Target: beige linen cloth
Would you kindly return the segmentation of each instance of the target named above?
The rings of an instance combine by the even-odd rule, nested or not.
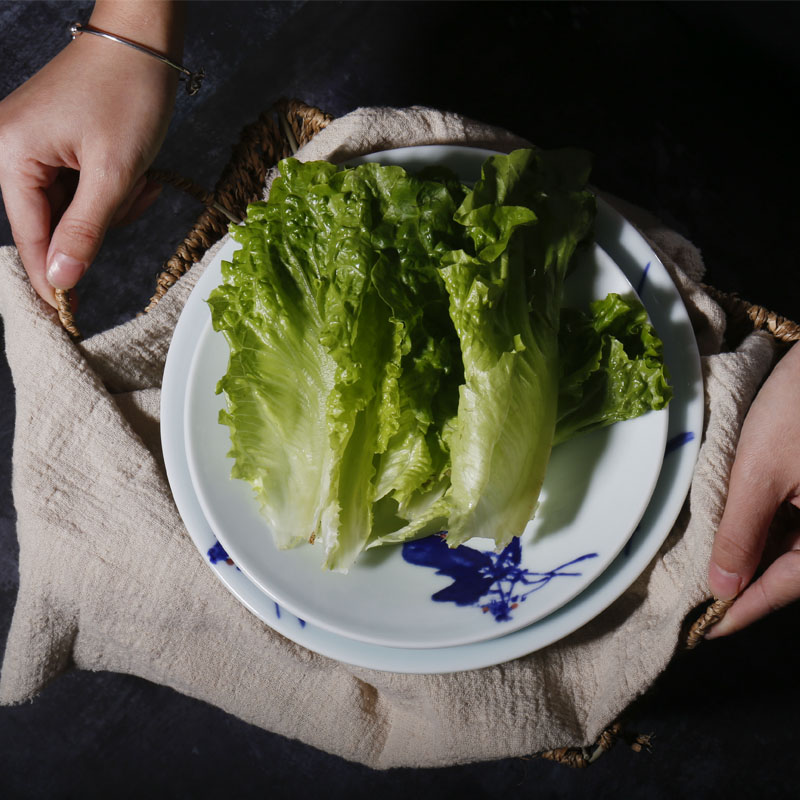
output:
[[[617,204],[652,243],[682,292],[698,336],[705,377],[706,431],[685,511],[657,557],[635,584],[602,615],[564,640],[515,661],[480,670],[433,676],[393,674],[348,666],[310,652],[270,630],[226,591],[193,545],[176,510],[162,466],[159,441],[159,394],[166,352],[182,306],[211,254],[179,281],[151,313],[75,345],[29,286],[15,249],[0,249],[0,303],[17,401],[13,480],[20,550],[20,587],[2,667],[0,702],[13,705],[33,698],[47,683],[70,668],[127,672],[208,702],[252,724],[373,767],[436,766],[529,754],[557,747],[587,745],[657,678],[673,656],[686,615],[708,596],[705,576],[712,538],[722,510],[729,471],[743,415],[774,358],[769,336],[752,334],[735,352],[720,352],[725,320],[722,310],[697,286],[704,269],[696,247],[641,211]],[[449,113],[416,109],[361,109],[331,123],[297,154],[299,158],[340,160],[368,151],[413,144],[467,143],[506,151],[526,143],[512,135]]]

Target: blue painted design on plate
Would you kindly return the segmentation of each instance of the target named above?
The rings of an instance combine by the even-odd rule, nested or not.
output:
[[[645,286],[647,277],[651,266],[651,262],[648,262],[645,266],[636,289],[637,295],[641,296]]]
[[[229,564],[233,564],[232,560],[219,541],[216,542],[207,552],[210,563],[214,565],[222,561]]]
[[[683,446],[695,439],[695,434],[690,431],[677,434],[668,440],[665,447],[665,455],[668,455]]]
[[[462,545],[452,549],[447,546],[444,533],[404,543],[402,553],[404,560],[415,565],[436,568],[436,574],[453,578],[453,583],[432,595],[432,600],[439,602],[452,602],[460,606],[479,606],[484,613],[491,613],[497,622],[512,620],[511,612],[530,595],[542,588],[556,577],[579,577],[582,572],[565,570],[584,560],[597,557],[597,553],[586,554],[545,572],[536,572],[520,566],[521,548],[519,539],[515,537],[501,553],[484,552]],[[519,587],[530,587],[521,591]]]
[[[281,615],[281,608],[278,603],[273,601],[275,610],[276,618],[280,619]],[[298,617],[295,617],[302,628],[306,626],[306,621]]]
[[[665,449],[665,456],[694,440],[695,436],[693,432],[688,431],[680,433],[672,437],[666,442]],[[641,526],[637,525],[624,547],[623,552],[625,556],[629,556],[632,546],[634,537]]]
[[[693,432],[688,431],[680,433],[670,438],[665,445],[665,456],[694,440],[695,436]],[[628,556],[631,550],[634,537],[641,526],[637,525],[626,544],[623,550],[624,555]]]
[[[640,529],[641,525],[639,524],[635,528],[625,545],[623,551],[623,553],[626,557],[629,556],[632,546],[634,538]]]
[[[237,571],[240,571],[239,568],[230,557],[220,542],[216,541],[215,545],[213,546],[207,551],[207,555],[211,564],[215,565],[221,561],[231,566],[234,566]]]

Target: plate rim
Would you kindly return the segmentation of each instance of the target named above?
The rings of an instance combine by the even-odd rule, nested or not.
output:
[[[669,523],[662,521],[659,527],[663,532],[658,542],[654,543],[652,533],[646,539],[650,546],[643,550],[639,544],[634,550],[639,556],[632,570],[616,567],[620,555],[596,581],[570,602],[547,617],[520,630],[477,643],[419,650],[362,643],[336,635],[307,624],[294,632],[268,609],[260,605],[258,596],[253,597],[241,583],[234,580],[218,565],[211,565],[212,569],[234,595],[261,619],[298,643],[347,662],[369,667],[407,672],[446,672],[498,663],[540,648],[567,635],[597,615],[626,590],[656,553],[672,527],[687,493],[681,490],[679,502],[673,497],[666,513]],[[598,218],[607,217],[632,239],[649,259],[648,268],[655,266],[654,273],[666,278],[673,307],[677,303],[687,324],[689,319],[684,304],[665,267],[641,234],[603,199],[598,196]],[[685,488],[688,492],[692,470],[698,454],[702,427],[702,376],[695,338],[691,335],[690,349],[693,353],[689,383],[696,389],[700,387],[699,400],[686,405],[696,427],[695,443],[682,450],[683,473],[689,475]],[[196,540],[193,532],[191,500],[180,486],[180,465],[175,457],[175,442],[162,425],[162,433],[170,483],[178,483],[179,491],[173,489],[179,509],[197,547],[205,555],[199,534]],[[167,360],[162,397],[163,418],[168,418],[170,410],[170,387],[178,357],[173,348],[179,345],[183,313],[176,327]],[[497,152],[457,145],[426,145],[423,149],[441,151],[469,151],[474,158],[476,152],[490,153]],[[599,606],[588,612],[575,614],[575,606],[586,602],[587,597],[599,599]],[[545,632],[554,622],[568,618],[560,630]],[[421,664],[408,662],[419,662],[421,652],[429,654]],[[634,286],[634,276],[621,269]],[[373,159],[393,150],[370,155]],[[613,242],[614,247],[623,247],[622,242]],[[606,586],[609,582],[614,585],[609,592]],[[496,646],[495,656],[489,652]],[[635,562],[628,558],[628,567]],[[619,263],[611,252],[612,260]]]
[[[369,615],[347,613],[360,594],[343,597],[344,606],[334,598],[329,601],[306,589],[314,579],[313,562],[319,560],[319,552],[281,553],[269,539],[265,558],[254,552],[253,540],[255,511],[250,490],[243,484],[232,489],[242,502],[250,502],[246,521],[231,527],[229,515],[220,512],[207,492],[218,493],[221,474],[207,472],[209,435],[198,436],[196,432],[208,430],[208,385],[217,380],[208,374],[207,365],[211,349],[217,357],[224,339],[212,329],[209,314],[196,339],[185,391],[184,436],[190,477],[203,515],[223,548],[253,583],[279,606],[311,624],[341,636],[381,646],[420,649],[460,646],[503,636],[546,617],[576,597],[608,568],[625,546],[647,508],[660,475],[669,422],[668,408],[651,413],[646,420],[632,420],[627,424],[646,425],[647,435],[653,438],[653,449],[639,457],[638,469],[647,464],[643,491],[637,493],[622,524],[612,529],[607,515],[595,556],[582,567],[582,573],[568,582],[560,582],[544,597],[544,603],[520,604],[513,619],[495,623],[491,615],[470,616],[449,604],[430,604],[435,585],[413,599],[443,621],[435,630],[416,626],[412,607],[402,621],[383,629],[377,625],[364,624]],[[633,287],[611,257],[598,245],[601,255],[597,263],[601,273],[623,281],[632,293]],[[547,557],[547,548],[534,540],[528,550],[523,546],[523,566],[538,564],[537,558]],[[577,550],[571,549],[548,563],[554,564],[595,548],[587,542]],[[595,530],[583,525],[570,531],[582,540],[595,537]],[[399,569],[413,569],[393,554],[388,579]],[[411,573],[422,582],[440,583],[435,574]],[[613,476],[618,480],[630,471],[627,462],[621,462]],[[216,259],[210,265],[214,285],[219,278],[218,263],[223,259]],[[381,578],[366,572],[361,580],[370,585]],[[197,394],[191,391],[201,383],[203,399],[198,412]],[[222,440],[222,432],[215,430],[210,440]],[[283,558],[284,571],[273,561],[273,557]],[[215,463],[220,452],[220,444],[212,449]],[[594,504],[608,505],[604,499],[595,497]],[[610,531],[610,542],[603,541],[603,532]],[[388,614],[397,603],[390,603],[384,610]],[[229,509],[229,493],[223,499]],[[595,435],[614,435],[608,430]],[[284,573],[295,578],[287,583]],[[226,432],[225,449],[230,447]],[[324,577],[335,582],[338,576]],[[313,600],[304,603],[309,593]],[[397,601],[406,595],[392,596]],[[208,292],[208,278],[203,288]]]
[[[280,552],[257,509],[250,486],[229,480],[231,462],[222,458],[230,449],[229,433],[215,425],[219,408],[226,405],[211,394],[227,363],[228,348],[222,335],[214,330],[209,312],[197,335],[185,392],[184,433],[191,482],[207,523],[235,563],[259,589],[286,610],[316,626],[345,637],[383,646],[416,649],[458,646],[500,637],[542,619],[573,599],[602,574],[625,545],[646,510],[660,474],[669,421],[668,408],[564,446],[577,467],[601,436],[606,442],[597,453],[608,480],[601,485],[590,478],[585,494],[571,496],[570,507],[575,507],[577,524],[567,521],[559,535],[545,540],[523,534],[520,567],[534,573],[591,556],[579,566],[565,571],[572,576],[569,580],[542,580],[534,600],[521,602],[502,622],[489,613],[473,614],[450,603],[431,603],[447,579],[435,570],[418,571],[404,560],[397,545],[374,571],[356,562],[345,581],[335,575],[319,575],[320,548],[303,547],[300,551]],[[586,278],[600,281],[600,297],[606,292],[635,293],[629,280],[599,243],[593,242],[590,256],[581,264],[591,270]],[[462,179],[477,174],[485,158],[482,152],[451,151],[448,163]],[[410,170],[439,160],[428,148],[405,150],[400,157],[378,154],[372,158],[386,163],[401,162]],[[200,297],[205,301],[211,288],[223,281],[221,259],[211,261]],[[468,542],[465,546],[485,552],[495,549],[487,542]],[[642,435],[649,442],[646,451],[637,446]],[[552,467],[548,469],[542,498],[547,491]],[[492,588],[511,591],[503,581]],[[542,517],[538,515],[533,528],[540,526]],[[515,591],[525,596],[521,583]],[[364,602],[374,596],[375,606]],[[608,503],[609,493],[617,503]]]

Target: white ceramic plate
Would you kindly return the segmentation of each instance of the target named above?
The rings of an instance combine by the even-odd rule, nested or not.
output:
[[[339,636],[302,620],[282,609],[231,563],[227,562],[194,494],[187,465],[182,419],[190,360],[206,318],[203,303],[189,303],[177,325],[166,366],[162,394],[162,438],[167,471],[179,511],[197,547],[229,590],[262,620],[287,637],[319,653],[358,666],[400,672],[432,673],[471,669],[492,665],[535,651],[567,635],[600,613],[630,585],[654,556],[674,522],[686,496],[698,450],[703,419],[702,380],[693,333],[681,300],[667,273],[645,241],[628,223],[601,201],[597,223],[597,236],[630,281],[636,286],[665,344],[665,356],[676,394],[670,407],[667,453],[652,499],[635,533],[608,569],[576,598],[546,618],[510,634],[477,643],[454,647],[422,649],[384,647]],[[468,158],[464,148],[442,148],[448,158]],[[230,258],[234,246],[229,241],[218,258]]]
[[[474,540],[457,552],[457,564],[439,536],[410,544],[382,548],[363,554],[346,575],[322,571],[322,547],[308,545],[289,551],[277,551],[248,484],[229,479],[232,463],[226,456],[230,446],[227,428],[216,423],[225,398],[215,394],[216,383],[227,367],[228,347],[223,335],[213,332],[207,312],[197,340],[185,393],[185,438],[189,469],[194,489],[208,523],[235,564],[277,604],[316,626],[353,639],[384,646],[414,648],[457,646],[502,636],[545,617],[580,593],[606,569],[624,546],[644,512],[659,475],[667,433],[668,411],[656,412],[577,439],[553,450],[536,518],[502,555],[493,553],[491,541]],[[597,245],[569,276],[566,301],[581,306],[610,292],[633,294],[632,286],[610,257]],[[187,305],[203,302],[221,280],[220,257],[210,265]],[[377,155],[383,163],[408,163],[409,156],[436,164],[438,150],[416,148]],[[486,154],[458,149],[461,179],[474,181]]]

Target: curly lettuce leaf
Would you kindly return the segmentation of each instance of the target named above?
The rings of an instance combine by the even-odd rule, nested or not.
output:
[[[447,300],[437,268],[442,257],[458,239],[453,216],[465,193],[458,183],[419,180],[398,167],[382,167],[373,163],[342,171],[324,162],[301,163],[291,158],[282,162],[268,202],[251,205],[245,226],[231,229],[243,246],[224,269],[224,283],[209,298],[213,324],[227,336],[231,352],[228,372],[218,384],[229,402],[219,421],[229,426],[235,476],[251,482],[279,547],[289,547],[313,537],[323,541],[326,567],[345,570],[373,536],[420,529],[420,520],[406,518],[420,508],[419,496],[440,497],[449,459],[442,429],[457,412],[457,388],[463,375],[458,341],[447,314]],[[376,529],[374,505],[380,501],[398,513],[380,513]]]
[[[554,443],[560,443],[576,435],[666,407],[672,395],[663,356],[663,345],[647,318],[645,308],[637,301],[612,293],[605,298],[592,303],[587,313],[574,309],[562,309],[559,337],[560,367],[558,414]]]
[[[470,246],[446,255],[442,273],[450,298],[450,313],[461,342],[465,381],[460,390],[458,416],[451,439],[451,508],[447,543],[454,547],[474,537],[492,538],[500,549],[522,532],[536,507],[552,446],[557,413],[559,372],[558,335],[564,279],[576,245],[590,233],[595,213],[595,198],[586,188],[590,166],[588,155],[581,151],[518,150],[507,156],[493,156],[483,166],[481,179],[456,213],[456,221],[464,227]]]
[[[245,225],[231,230],[242,247],[223,268],[223,284],[208,298],[214,327],[228,337],[230,365],[218,388],[228,399],[219,421],[229,426],[234,477],[250,481],[279,548],[313,539],[323,542],[325,567],[345,571],[363,549],[406,540],[447,528],[450,547],[477,536],[493,539],[499,549],[521,532],[533,514],[553,444],[582,432],[662,406],[670,398],[659,344],[642,311],[613,296],[593,305],[589,316],[561,309],[563,284],[575,248],[591,231],[596,201],[586,189],[590,159],[581,151],[523,150],[490,158],[471,192],[443,170],[429,170],[419,176],[373,163],[342,170],[323,162],[282,161],[268,201],[251,205]]]

